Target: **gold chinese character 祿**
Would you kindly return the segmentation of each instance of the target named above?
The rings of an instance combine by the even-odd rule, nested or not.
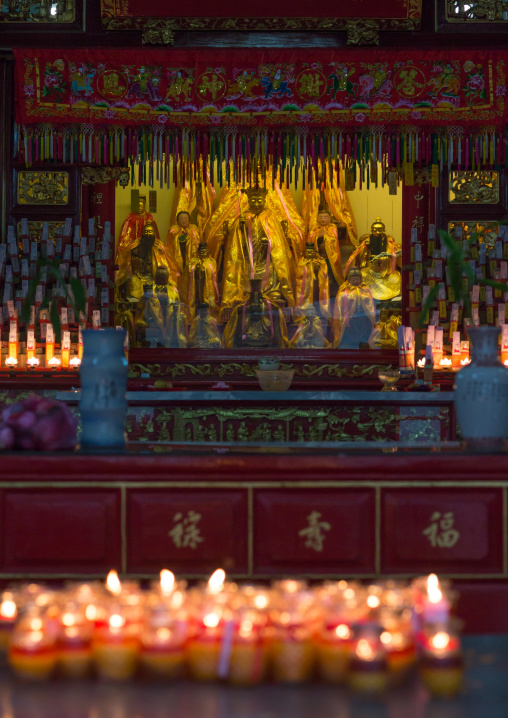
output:
[[[184,211],[180,211],[177,216],[177,223],[169,229],[166,240],[166,250],[169,257],[171,276],[173,280],[177,285],[180,295],[181,301],[185,302],[185,270],[191,259],[197,255],[199,243],[199,233],[197,227],[190,223],[190,216],[188,212]]]
[[[362,280],[361,270],[353,268],[349,270],[346,282],[342,284],[336,299],[332,324],[333,330],[333,348],[359,349],[360,344],[367,344],[371,338],[376,319],[376,315],[373,298],[369,288]]]
[[[217,349],[222,346],[222,342],[218,326],[214,318],[210,316],[208,304],[204,303],[197,306],[195,316],[190,326],[188,347],[202,349]]]
[[[326,261],[318,255],[313,243],[307,243],[305,253],[298,262],[296,289],[296,301],[298,310],[305,310],[308,306],[312,305],[325,317],[330,318],[330,308],[329,285],[327,265]]]
[[[247,300],[242,304],[235,307],[224,331],[224,343],[226,348],[249,347],[287,347],[287,330],[286,323],[281,310],[261,293],[261,280],[251,280],[251,292]]]
[[[249,210],[246,215],[241,214],[235,221],[230,231],[224,255],[222,308],[232,308],[236,305],[245,303],[249,289],[249,281],[260,280],[263,296],[276,306],[295,306],[293,290],[294,272],[292,256],[285,233],[275,214],[266,207],[267,190],[260,187],[255,187],[244,191],[247,195],[249,203]]]
[[[401,294],[401,276],[397,266],[397,257],[400,253],[400,246],[396,244],[394,238],[385,232],[385,225],[378,216],[371,226],[371,233],[360,237],[360,244],[351,256],[346,266],[346,274],[350,267],[359,266],[361,270],[363,281],[369,288],[374,300],[389,300]]]
[[[216,272],[216,265],[214,260],[208,254],[206,243],[200,243],[197,256],[191,258],[184,272],[184,294],[182,298],[188,307],[188,315],[190,322],[194,318],[197,306],[206,303],[209,307],[210,313],[213,317],[218,318],[219,310],[219,295]]]
[[[121,228],[117,251],[117,258],[127,248],[131,248],[142,235],[143,229],[148,222],[152,224],[155,236],[159,240],[159,234],[157,226],[153,217],[150,213],[146,211],[146,196],[139,194],[139,204],[136,211],[131,211],[125,220]]]

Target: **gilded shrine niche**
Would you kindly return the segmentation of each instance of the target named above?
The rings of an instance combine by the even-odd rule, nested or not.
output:
[[[21,171],[18,173],[17,196],[17,201],[19,205],[47,205],[54,206],[67,205],[69,201],[69,176],[67,172],[49,172]]]
[[[449,222],[448,227],[449,232],[452,236],[468,241],[475,237],[477,244],[485,244],[490,247],[495,247],[500,225],[498,221],[480,220],[458,220]]]
[[[459,0],[447,0],[446,13],[447,22],[508,22],[508,0],[471,0],[467,1]]]
[[[53,0],[40,0],[40,2],[32,2],[29,0],[3,0],[0,4],[0,22],[15,23],[73,23],[76,19],[76,0],[59,0],[56,2]]]
[[[500,198],[500,190],[499,173],[494,171],[484,170],[480,171],[449,172],[449,202],[453,205],[460,205],[497,204]]]

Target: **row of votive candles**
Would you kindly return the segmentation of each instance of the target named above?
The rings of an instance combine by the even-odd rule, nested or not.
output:
[[[289,579],[274,582],[270,588],[258,585],[240,586],[226,580],[224,570],[218,569],[206,584],[189,589],[168,570],[162,571],[160,582],[153,582],[149,591],[142,591],[136,582],[121,582],[115,572],[110,572],[106,583],[74,584],[59,592],[34,583],[3,593],[0,605],[0,631],[10,666],[19,677],[28,680],[46,680],[55,674],[69,678],[85,678],[94,672],[99,678],[125,682],[140,672],[149,677],[168,680],[188,678],[198,681],[222,681],[239,685],[255,685],[267,680],[285,683],[302,683],[316,678],[333,683],[348,683],[353,690],[375,693],[401,681],[418,662],[425,683],[433,693],[453,695],[460,689],[462,674],[460,643],[456,631],[451,629],[450,614],[454,593],[434,576],[414,580],[410,586],[394,581],[364,586],[354,582],[340,581],[309,587],[305,582]]]

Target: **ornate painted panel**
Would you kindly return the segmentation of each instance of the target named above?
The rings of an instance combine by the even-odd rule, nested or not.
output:
[[[0,4],[0,22],[17,23],[39,23],[43,24],[52,23],[71,23],[75,21],[76,17],[76,0],[58,0],[58,2],[51,0],[3,0]]]

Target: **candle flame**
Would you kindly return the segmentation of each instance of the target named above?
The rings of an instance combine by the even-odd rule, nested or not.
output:
[[[18,364],[18,362],[17,358],[13,357],[7,357],[5,361],[6,366],[8,366],[12,367]]]
[[[357,644],[356,651],[357,654],[360,659],[368,661],[372,661],[375,656],[373,649],[369,642],[365,639],[360,639]]]
[[[51,366],[59,366],[61,363],[60,359],[54,356],[50,360],[49,358],[48,365]]]
[[[450,638],[449,634],[443,631],[440,631],[433,636],[430,640],[430,643],[433,648],[437,650],[443,650],[447,648],[450,642]]]
[[[72,358],[69,363],[70,366],[76,367],[80,366],[81,362],[81,359],[78,357],[76,356]]]
[[[111,570],[108,574],[106,582],[106,588],[114,595],[120,595],[122,588],[121,583],[117,574],[116,570]]]
[[[504,364],[504,365],[508,367],[508,359],[507,359],[503,362]]]
[[[336,636],[341,639],[345,640],[349,638],[351,633],[349,627],[345,624],[341,624],[336,627],[335,632]]]
[[[0,606],[0,613],[3,618],[10,619],[15,618],[17,612],[17,608],[15,602],[7,599],[2,602]]]
[[[40,362],[40,359],[36,357],[32,357],[28,359],[27,360],[27,365],[31,367],[39,366]]]
[[[98,612],[97,611],[97,607],[93,604],[89,604],[86,609],[85,611],[85,615],[88,621],[95,621]]]
[[[223,587],[225,580],[226,575],[224,570],[220,568],[215,571],[211,576],[208,582],[208,589],[213,593],[221,591]]]
[[[379,607],[380,603],[380,599],[377,596],[373,595],[369,595],[367,599],[367,605],[371,608],[375,608]]]
[[[267,607],[268,605],[268,600],[267,596],[263,594],[259,594],[254,597],[254,601],[253,601],[256,608],[261,610]]]
[[[219,616],[215,613],[211,612],[213,613],[206,614],[203,619],[203,623],[206,627],[210,628],[214,628],[218,626],[219,622]]]
[[[451,359],[447,357],[444,357],[440,360],[439,364],[442,366],[450,366],[452,365],[452,361]]]
[[[38,618],[35,618],[30,621],[30,629],[33,631],[39,631],[43,628],[43,624],[42,620]]]
[[[76,622],[76,618],[74,614],[67,612],[62,615],[61,621],[64,626],[69,627],[74,626]]]
[[[420,368],[424,368],[425,364],[425,360],[426,359],[422,358],[417,361],[417,366]]]
[[[462,367],[463,366],[467,365],[471,362],[470,358],[467,358],[461,359],[460,363]]]
[[[436,574],[430,574],[427,580],[427,588],[428,598],[430,603],[437,603],[441,601],[443,595],[439,587],[439,582],[438,578]]]
[[[160,585],[162,594],[166,596],[171,594],[174,588],[175,581],[175,577],[173,573],[165,568],[160,571]]]
[[[124,617],[119,614],[112,614],[109,620],[109,625],[111,629],[117,629],[121,628],[125,625],[125,621]]]

